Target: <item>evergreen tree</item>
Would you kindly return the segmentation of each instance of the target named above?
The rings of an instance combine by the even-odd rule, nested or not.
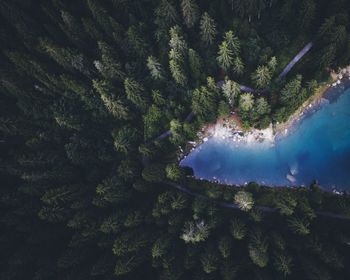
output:
[[[224,37],[224,41],[226,42],[228,46],[235,56],[238,56],[240,52],[240,42],[238,38],[234,35],[233,31],[229,31],[225,33]]]
[[[231,80],[225,80],[225,82],[222,87],[222,90],[225,97],[231,106],[233,106],[236,98],[240,92],[240,86],[235,82]]]
[[[169,61],[170,71],[171,73],[173,78],[177,84],[184,86],[187,84],[187,78],[182,68],[176,60],[172,59]]]
[[[274,256],[273,263],[274,265],[277,271],[278,271],[285,277],[286,277],[292,273],[291,269],[293,265],[292,260],[292,258],[282,254],[277,254]]]
[[[299,74],[296,78],[285,85],[281,92],[281,102],[286,105],[288,104],[290,105],[294,105],[296,101],[297,99],[298,101],[298,95],[301,89],[301,84],[302,78]]]
[[[153,79],[158,80],[162,79],[163,77],[162,69],[161,65],[157,60],[155,57],[151,56],[150,55],[147,59],[147,66]]]
[[[232,237],[238,240],[242,240],[245,236],[247,231],[245,224],[240,220],[237,218],[235,218],[231,220],[231,222],[230,229]]]
[[[183,234],[179,237],[182,239],[187,243],[197,243],[203,241],[204,241],[208,238],[209,234],[209,228],[203,220],[195,222],[190,221],[186,223],[184,228],[183,230]]]
[[[147,104],[147,100],[145,96],[144,95],[144,89],[142,85],[135,80],[131,78],[127,78],[126,80],[125,78],[124,85],[125,91],[127,98],[139,108],[143,111],[146,109]]]
[[[189,28],[193,27],[194,23],[195,24],[199,17],[199,8],[195,1],[196,0],[181,0],[181,5],[183,17],[186,25]]]
[[[271,110],[270,106],[264,97],[261,97],[257,99],[255,104],[256,106],[256,110],[259,115],[269,114]]]
[[[175,52],[180,54],[182,56],[184,55],[186,50],[187,50],[187,44],[182,35],[180,27],[176,25],[171,28],[169,32],[170,34],[170,39],[169,44],[170,48],[174,50]]]
[[[244,65],[240,57],[236,56],[233,62],[233,69],[234,73],[238,75],[242,75],[244,71]]]
[[[100,97],[107,110],[114,116],[119,119],[128,119],[129,115],[129,111],[127,107],[122,102],[119,97],[112,93],[112,89],[111,85],[107,82],[102,80],[101,81],[95,80],[93,80],[93,86],[96,91],[100,94]]]
[[[254,264],[262,268],[267,266],[268,260],[269,260],[268,251],[268,244],[266,240],[263,236],[261,231],[259,230],[254,230],[250,235],[250,237],[248,245],[249,255]]]
[[[271,74],[270,69],[266,66],[258,66],[258,67],[254,73],[253,73],[251,78],[252,78],[253,81],[258,88],[263,89],[267,87],[270,84],[271,80]]]
[[[201,261],[203,271],[208,274],[213,272],[217,270],[218,266],[218,262],[219,260],[217,255],[214,249],[209,247],[201,254],[200,262]]]
[[[252,94],[250,93],[245,93],[240,96],[239,105],[240,109],[244,111],[248,111],[252,109],[254,104],[254,99]]]
[[[226,41],[224,41],[219,47],[219,49],[217,59],[219,66],[223,69],[227,71],[233,64],[233,53],[229,47]]]
[[[205,12],[202,16],[200,22],[200,30],[201,38],[202,40],[205,44],[210,45],[214,42],[214,39],[217,33],[215,21],[211,18],[207,12]]]
[[[220,238],[218,244],[218,248],[223,258],[229,258],[231,253],[232,241],[232,239],[228,236],[224,236]]]
[[[252,208],[254,203],[253,198],[251,193],[244,191],[238,191],[234,197],[234,200],[237,205],[238,203],[239,208],[244,211],[248,211]]]
[[[310,232],[309,226],[310,224],[307,220],[299,217],[291,217],[288,221],[288,225],[296,234],[303,235],[308,235]]]

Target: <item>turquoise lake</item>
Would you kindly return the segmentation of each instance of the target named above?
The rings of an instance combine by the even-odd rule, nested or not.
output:
[[[308,186],[313,180],[317,180],[321,186],[327,189],[350,190],[350,96],[349,81],[346,85],[342,85],[335,89],[329,90],[326,94],[324,104],[318,109],[308,113],[303,119],[293,126],[293,131],[275,141],[274,146],[260,143],[249,144],[241,143],[237,145],[233,144],[231,140],[226,140],[211,138],[206,142],[199,146],[181,161],[180,165],[191,167],[196,178],[201,178],[228,184],[242,185],[248,182],[255,182],[272,186],[298,186],[303,185]],[[287,178],[288,174],[293,175],[295,181],[291,182]],[[340,90],[344,94],[339,94]]]

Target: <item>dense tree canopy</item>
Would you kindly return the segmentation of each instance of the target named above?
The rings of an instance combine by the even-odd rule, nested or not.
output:
[[[204,125],[219,117],[226,118],[233,110],[247,128],[265,126],[287,119],[325,80],[330,67],[335,69],[349,63],[349,4],[346,0],[324,1],[221,0],[216,1],[180,0],[139,1],[121,0],[0,0],[0,173],[2,181],[0,192],[0,278],[9,280],[36,279],[248,279],[349,279],[349,220],[350,208],[349,197],[323,192],[315,182],[310,188],[274,189],[250,183],[244,187],[226,186],[193,178],[193,170],[179,166],[178,161],[188,150],[187,142],[193,140]],[[311,41],[315,43],[312,51],[292,69],[284,79],[278,79],[278,74],[298,50]]]

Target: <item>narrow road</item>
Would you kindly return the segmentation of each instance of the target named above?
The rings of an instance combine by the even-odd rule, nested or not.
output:
[[[279,79],[281,79],[285,77],[288,73],[301,58],[313,47],[313,42],[309,42],[297,55],[293,58],[283,70],[279,76]]]
[[[217,201],[211,199],[206,196],[192,191],[185,187],[174,182],[168,181],[164,181],[165,184],[171,187],[179,190],[190,195],[201,198],[208,201],[212,202],[220,206],[225,208],[236,209],[240,209],[238,205],[234,203],[225,202]],[[350,220],[350,217],[344,215],[338,214],[333,213],[325,211],[316,211],[317,215],[322,217],[333,218],[344,220]],[[255,206],[255,209],[268,213],[275,213],[279,212],[277,208],[268,207],[264,206]]]

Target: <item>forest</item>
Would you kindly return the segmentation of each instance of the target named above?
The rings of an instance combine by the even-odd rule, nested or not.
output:
[[[230,280],[271,279],[350,280],[350,196],[346,193],[340,195],[325,191],[315,181],[309,187],[277,188],[250,183],[244,187],[223,185],[194,179],[191,169],[178,167],[179,147],[185,148],[187,142],[196,138],[196,134],[205,124],[236,110],[245,128],[265,128],[271,123],[283,122],[323,85],[329,82],[329,72],[350,64],[350,0],[92,0],[0,0],[0,179],[0,280],[155,279],[219,279]],[[313,46],[288,73],[280,74],[293,57],[309,43]]]

